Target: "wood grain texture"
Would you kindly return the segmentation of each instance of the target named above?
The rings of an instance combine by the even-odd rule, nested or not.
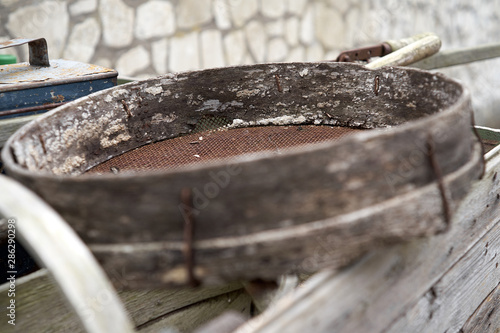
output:
[[[12,327],[4,320],[0,321],[0,332],[9,332],[36,333],[41,332],[70,332],[81,333],[85,332],[76,315],[72,312],[54,280],[48,273],[46,269],[42,269],[36,272],[17,280],[16,303],[16,326]],[[162,289],[141,291],[118,291],[119,296],[136,327],[141,326],[146,327],[148,322],[155,322],[169,314],[173,314],[177,316],[192,305],[223,295],[233,295],[238,289],[237,296],[241,291],[241,284],[235,283],[223,286],[207,288],[166,290]],[[0,287],[0,304],[7,304],[8,300],[7,295],[8,285],[3,283]],[[214,318],[219,312],[210,312],[213,316],[206,314],[205,320]],[[228,296],[220,298],[223,305],[232,306],[227,302]],[[97,298],[95,302],[95,306],[103,306]],[[220,311],[224,306],[216,306]],[[244,300],[243,295],[239,299]]]
[[[500,269],[498,265],[500,258],[500,216],[497,216],[495,225],[452,267],[437,281],[405,315],[394,323],[386,332],[443,332],[447,330],[451,332],[457,332],[471,316],[480,321],[480,314],[474,314],[475,310],[496,290],[500,281]],[[498,302],[485,302],[483,312],[494,311]],[[494,332],[500,326],[488,328],[490,332]]]
[[[179,312],[176,312],[165,316],[150,325],[144,327],[140,327],[139,332],[148,333],[156,333],[165,328],[172,327],[180,333],[188,333],[212,319],[220,315],[225,311],[232,310],[237,311],[246,317],[250,317],[251,299],[243,290],[238,290],[230,293],[218,296],[200,303],[195,304],[188,307]]]
[[[233,67],[175,74],[127,84],[74,101],[41,118],[12,137],[2,154],[8,172],[38,193],[56,208],[91,248],[107,272],[124,268],[128,287],[133,288],[185,284],[186,268],[183,252],[184,223],[180,193],[187,187],[193,191],[196,224],[194,248],[197,277],[205,284],[252,278],[273,279],[284,273],[311,272],[326,266],[340,267],[377,246],[441,232],[448,227],[443,215],[443,201],[436,185],[436,176],[427,156],[429,140],[435,147],[436,160],[442,172],[449,207],[453,211],[469,189],[470,182],[480,176],[482,161],[480,147],[471,130],[470,97],[460,84],[437,74],[402,68],[371,70],[352,64],[326,63],[290,63]],[[344,126],[369,129],[384,128],[350,135],[337,141],[304,146],[275,155],[273,151],[246,155],[166,172],[108,175],[81,175],[84,171],[114,156],[148,143],[192,132],[201,120],[211,115],[228,119],[233,127],[272,124],[300,123]]]
[[[339,272],[332,270],[325,270],[314,276],[293,294],[279,301],[260,316],[252,320],[236,332],[302,332],[306,331],[323,332],[435,332],[457,332],[462,328],[472,329],[477,322],[478,327],[487,327],[488,323],[497,323],[496,318],[486,320],[480,319],[479,314],[496,310],[496,302],[489,302],[500,282],[500,269],[497,265],[500,253],[500,175],[500,149],[496,148],[488,157],[487,168],[484,178],[475,184],[455,215],[454,222],[447,233],[376,251],[365,257],[356,264]],[[496,332],[499,326],[489,326],[484,332]]]
[[[492,332],[497,333],[500,329],[500,283],[484,300],[461,329],[461,332],[468,333],[473,333]]]
[[[203,302],[209,299],[216,298],[221,295],[225,295],[242,289],[242,284],[237,282],[225,285],[213,287],[193,288],[162,289],[140,290],[127,291],[125,290],[119,291],[119,295],[128,312],[133,319],[136,326],[140,326],[152,321],[155,321],[170,313],[179,312],[191,305]]]
[[[57,332],[67,332],[84,333],[85,331],[78,318],[74,312],[72,312],[53,278],[48,274],[47,270],[43,269],[16,280],[16,326],[9,325],[6,320],[0,321],[0,331],[5,332],[33,333],[38,332],[56,333]],[[9,300],[7,296],[8,285],[3,283],[0,287],[0,304],[5,305]]]

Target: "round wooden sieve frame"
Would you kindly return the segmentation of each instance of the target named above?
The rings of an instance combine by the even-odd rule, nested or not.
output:
[[[325,266],[341,267],[381,243],[398,242],[443,231],[451,221],[451,214],[466,193],[472,181],[480,176],[483,164],[480,144],[471,129],[470,95],[459,83],[442,75],[419,70],[394,67],[371,70],[355,64],[337,63],[284,63],[232,67],[174,74],[128,84],[93,94],[58,108],[21,129],[9,139],[1,155],[8,173],[38,193],[64,217],[89,246],[107,271],[122,271],[128,287],[134,288],[199,281],[210,284],[235,279],[272,278],[289,271],[311,272]],[[316,125],[368,129],[341,138],[284,149],[279,155],[269,151],[239,155],[173,169],[138,173],[82,174],[113,157],[150,143],[190,134],[205,117],[221,117],[229,120],[227,128],[273,125]]]

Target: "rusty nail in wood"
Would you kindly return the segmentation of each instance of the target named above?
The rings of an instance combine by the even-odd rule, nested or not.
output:
[[[275,79],[277,87],[277,88],[280,93],[283,92],[280,82],[279,75],[275,75]]]
[[[431,134],[429,133],[427,137],[427,152],[429,157],[429,161],[435,177],[437,181],[440,194],[442,201],[443,209],[443,213],[446,224],[449,228],[451,220],[451,213],[450,208],[446,194],[442,173],[439,165],[437,162],[435,155],[435,148],[433,139]]]
[[[44,155],[45,154],[47,153],[45,143],[43,138],[40,134],[39,136],[39,140],[41,144]]]
[[[128,118],[132,117],[132,113],[131,113],[129,108],[124,100],[121,100],[121,102],[125,111],[126,111]]]
[[[194,222],[193,209],[192,192],[191,188],[183,188],[181,191],[181,201],[183,204],[185,211],[183,215],[184,217],[184,241],[183,252],[185,260],[188,279],[188,284],[192,287],[197,287],[200,283],[196,278],[194,272],[194,251],[193,246],[194,230],[195,220]]]

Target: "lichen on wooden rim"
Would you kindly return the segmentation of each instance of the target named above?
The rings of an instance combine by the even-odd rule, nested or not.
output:
[[[442,75],[419,70],[393,67],[371,70],[355,64],[335,63],[284,63],[230,67],[173,74],[131,83],[93,94],[58,108],[18,131],[7,143],[1,155],[9,174],[31,187],[60,212],[86,242],[94,245],[94,252],[106,269],[115,269],[119,263],[128,269],[131,286],[162,285],[167,271],[184,263],[182,247],[184,228],[180,194],[185,187],[192,190],[196,227],[193,245],[197,277],[203,284],[243,278],[271,278],[286,272],[318,269],[326,265],[338,267],[378,245],[441,232],[447,228],[441,203],[445,197],[447,207],[453,212],[473,181],[480,176],[483,161],[479,142],[471,130],[470,94],[459,83]],[[279,154],[271,149],[217,158],[202,164],[190,164],[177,168],[136,173],[116,172],[99,175],[85,172],[121,154],[152,143],[194,134],[207,117],[221,118],[228,129],[270,125],[297,126],[337,126],[352,129],[366,129],[335,140],[324,140],[281,150]],[[318,238],[328,236],[327,245],[318,248]],[[432,142],[433,160],[429,162],[429,137]],[[441,186],[437,186],[436,174],[441,175]],[[155,269],[141,270],[141,264]],[[231,239],[242,239],[238,246]]]

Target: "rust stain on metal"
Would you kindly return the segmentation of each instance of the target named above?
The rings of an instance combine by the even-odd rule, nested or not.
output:
[[[65,97],[64,96],[59,94],[60,95],[54,95],[52,91],[51,93],[52,97],[51,98],[54,103],[60,103],[64,101],[65,99]]]
[[[32,112],[36,111],[47,110],[55,108],[62,105],[66,104],[68,102],[62,102],[60,103],[45,103],[42,105],[40,105],[29,107],[14,109],[15,110],[0,111],[0,116],[3,116],[20,114],[28,112]]]
[[[0,49],[16,46],[19,46],[28,43],[29,47],[29,64],[33,66],[50,67],[47,44],[45,38],[37,38],[29,39],[21,38],[17,38],[12,40],[0,43]]]
[[[386,43],[382,43],[380,44],[368,47],[358,48],[342,52],[336,59],[337,62],[346,62],[363,61],[367,61],[373,57],[381,57],[386,55],[392,52],[392,49],[390,45]]]
[[[35,66],[50,67],[50,62],[49,62],[47,42],[44,38],[38,38],[40,39],[33,40],[28,43],[29,47],[29,59],[30,65]]]
[[[14,44],[14,40],[7,40],[9,41],[1,42],[0,45],[0,49],[3,48],[9,47],[13,45],[11,44]]]

